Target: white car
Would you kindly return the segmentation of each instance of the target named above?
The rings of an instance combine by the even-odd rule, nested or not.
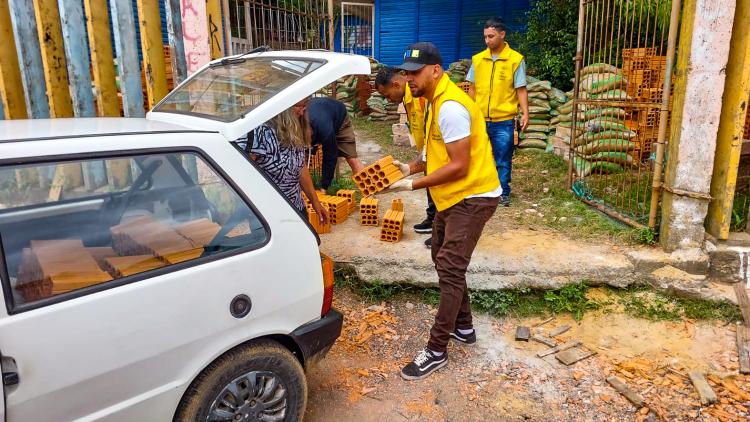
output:
[[[0,121],[0,275],[4,305],[0,307],[0,348],[4,394],[0,396],[0,416],[7,421],[107,420],[112,421],[275,421],[302,419],[308,394],[303,370],[327,352],[341,332],[342,315],[332,309],[333,279],[331,263],[320,256],[317,237],[304,216],[297,212],[232,141],[341,76],[371,73],[366,57],[315,51],[277,51],[235,56],[212,62],[176,88],[143,119],[109,118]]]

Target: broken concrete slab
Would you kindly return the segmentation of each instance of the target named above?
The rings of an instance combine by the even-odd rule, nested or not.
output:
[[[522,326],[518,326],[516,330],[515,339],[517,341],[527,341],[529,340],[531,335],[529,327]]]
[[[645,403],[645,399],[639,394],[630,389],[623,381],[618,378],[614,376],[609,376],[606,380],[613,388],[629,400],[633,404],[638,408],[643,407]]]
[[[556,337],[570,330],[571,326],[569,325],[563,325],[553,329],[549,334],[550,337]]]
[[[543,357],[560,352],[579,346],[581,342],[577,340],[573,340],[546,350],[541,351],[537,353],[537,357]]]
[[[595,355],[596,352],[586,349],[582,347],[576,347],[557,353],[555,356],[556,359],[567,366],[569,366],[577,362],[587,358]]]
[[[690,379],[699,395],[701,404],[705,406],[718,402],[718,398],[716,394],[707,382],[703,373],[699,371],[691,371],[689,375]]]

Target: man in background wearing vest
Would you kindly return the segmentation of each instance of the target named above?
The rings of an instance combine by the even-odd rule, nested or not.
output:
[[[447,363],[447,348],[450,338],[462,344],[476,343],[466,279],[466,271],[484,226],[497,208],[501,191],[483,116],[477,105],[443,73],[441,54],[432,43],[420,42],[409,46],[404,55],[404,62],[399,68],[404,70],[413,96],[427,98],[428,108],[425,130],[426,162],[422,162],[421,155],[407,165],[394,161],[405,175],[426,172],[424,177],[402,179],[391,185],[387,192],[428,188],[436,205],[437,211],[432,230],[432,258],[439,278],[440,302],[427,346],[408,364],[401,370],[401,377],[408,380],[423,379]]]
[[[500,203],[507,208],[510,204],[512,159],[514,148],[514,119],[517,115],[519,103],[522,111],[521,130],[525,130],[528,125],[529,118],[524,57],[510,47],[505,40],[507,28],[500,18],[494,17],[485,22],[484,39],[488,48],[472,57],[472,65],[465,79],[473,84],[469,87],[469,94],[479,106],[487,123],[487,132],[491,141],[494,158],[503,191]]]
[[[383,67],[377,74],[375,80],[375,87],[378,92],[391,102],[397,104],[403,102],[407,117],[407,124],[414,141],[417,152],[424,153],[424,129],[426,105],[426,99],[413,97],[405,76],[397,69],[390,67]],[[416,233],[423,234],[431,233],[434,219],[436,212],[436,207],[427,189],[427,200],[426,217],[424,221],[413,226]],[[427,247],[431,247],[431,237],[424,242]]]

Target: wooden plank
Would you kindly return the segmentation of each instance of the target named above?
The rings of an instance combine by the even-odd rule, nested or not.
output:
[[[89,51],[88,44],[86,40],[85,22],[82,2],[76,1],[58,0],[62,30],[64,49],[67,61],[68,71],[68,79],[73,106],[74,116],[79,117],[92,117],[96,116],[94,105],[94,98],[91,87],[92,83],[91,79]]]
[[[532,336],[531,339],[532,340],[539,343],[547,345],[549,347],[554,347],[557,345],[556,341],[552,339],[542,335],[537,334],[537,335]]]
[[[119,190],[129,185],[131,181],[130,166],[130,159],[121,159],[117,160],[106,160],[107,177],[110,187],[115,190]]]
[[[24,40],[15,44],[18,51],[19,64],[26,102],[27,118],[47,118],[51,116],[46,92],[45,79],[32,0],[9,0],[10,10],[14,33],[14,40]]]
[[[750,300],[747,293],[744,283],[734,283],[734,290],[737,300],[738,305],[740,309],[746,326],[750,326]]]
[[[623,381],[618,378],[614,376],[609,376],[606,380],[613,388],[629,400],[634,405],[639,408],[644,406],[645,402],[644,398],[639,394],[630,389]]]
[[[726,68],[726,78],[719,125],[710,194],[712,199],[709,205],[705,230],[718,239],[728,239],[744,132],[744,126],[747,113],[747,106],[750,101],[750,1],[738,1],[736,5],[728,62]]]
[[[596,354],[596,352],[578,347],[576,347],[561,352],[556,354],[555,357],[556,359],[567,366],[569,366],[579,361],[587,358],[592,356]]]
[[[750,328],[744,325],[738,325],[736,335],[739,363],[739,372],[742,374],[750,374]]]
[[[539,327],[548,323],[554,320],[556,318],[554,317],[550,317],[537,323],[532,326],[534,327]]]
[[[170,56],[174,83],[175,87],[185,80],[187,76],[187,69],[184,46],[182,20],[181,16],[179,0],[165,0],[165,11],[166,17],[168,38],[170,47]]]
[[[220,58],[224,56],[223,25],[222,26],[221,7],[220,0],[206,0],[206,11],[209,43],[210,49],[210,56],[211,60]]]
[[[158,2],[147,0],[137,0],[141,45],[148,103],[149,109],[151,108],[167,94],[166,66],[162,41],[161,24]]]
[[[122,94],[123,112],[126,117],[145,117],[143,94],[140,75],[140,68],[136,46],[135,24],[131,0],[110,0],[113,22],[114,37],[118,61],[118,71],[120,79],[120,89]]]
[[[90,161],[82,163],[83,179],[84,185],[88,191],[93,191],[103,186],[107,185],[107,179],[105,163],[104,161]]]
[[[530,337],[530,331],[529,327],[522,326],[518,326],[516,330],[515,339],[517,341],[528,341]]]
[[[705,379],[704,374],[699,371],[691,371],[689,375],[690,378],[699,395],[701,402],[701,404],[705,406],[718,402],[718,398],[716,394]]]
[[[92,69],[94,86],[96,91],[96,103],[98,116],[119,116],[120,114],[115,75],[108,10],[107,0],[84,0]]]
[[[541,351],[537,353],[537,357],[543,357],[560,352],[570,349],[577,346],[581,345],[581,342],[577,340],[573,340],[563,344]]]
[[[68,80],[68,76],[60,20],[60,16],[57,6],[57,0],[34,0],[34,10],[37,23],[37,31],[40,42],[41,52],[51,117],[74,117],[73,109]]]
[[[552,330],[549,334],[550,337],[555,337],[560,335],[566,332],[571,329],[570,325],[564,325],[556,328]]]
[[[229,56],[235,54],[233,50],[231,39],[231,18],[230,13],[229,0],[220,0],[221,4],[223,20],[223,24],[224,48],[225,46],[224,55]],[[247,5],[242,9],[248,9],[249,7]],[[246,20],[246,28],[249,26]]]
[[[15,43],[9,7],[7,1],[0,1],[0,39],[6,40],[4,48],[0,48],[0,96],[2,96],[2,101],[0,104],[4,109],[0,112],[0,118],[6,117],[9,119],[23,119],[27,118],[27,114],[24,96],[23,85],[18,60],[18,56]]]

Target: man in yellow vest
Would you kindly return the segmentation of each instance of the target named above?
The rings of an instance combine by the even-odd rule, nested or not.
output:
[[[424,152],[424,131],[426,104],[426,99],[422,97],[413,97],[406,81],[406,77],[399,70],[392,67],[383,67],[377,74],[375,80],[375,87],[377,91],[392,103],[403,103],[406,110],[407,123],[417,151]],[[422,234],[431,233],[434,219],[436,212],[436,207],[427,189],[427,204],[425,220],[413,226],[415,232]],[[431,247],[431,237],[424,242],[427,247]]]
[[[472,83],[468,93],[479,106],[487,123],[487,132],[491,142],[496,165],[503,191],[500,203],[506,207],[510,205],[512,156],[514,148],[514,119],[518,113],[519,103],[522,112],[521,129],[525,130],[528,125],[529,118],[524,57],[510,47],[505,40],[507,28],[500,18],[491,18],[485,23],[484,36],[487,49],[473,56],[471,67],[465,79]]]
[[[466,279],[466,271],[484,226],[497,208],[501,191],[483,116],[478,106],[444,74],[440,52],[431,42],[420,42],[409,46],[404,55],[404,63],[398,67],[406,72],[407,81],[413,96],[428,99],[428,110],[425,129],[426,161],[420,156],[408,164],[394,162],[407,175],[425,172],[425,177],[402,179],[391,185],[389,192],[428,188],[436,205],[437,211],[432,230],[432,259],[439,277],[440,302],[427,347],[418,353],[414,360],[402,368],[401,375],[406,380],[423,379],[447,363],[447,346],[451,338],[462,344],[476,343]]]

